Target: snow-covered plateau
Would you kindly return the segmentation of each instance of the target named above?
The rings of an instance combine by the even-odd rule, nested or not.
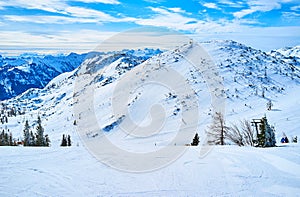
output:
[[[14,109],[19,112],[14,116],[9,116],[7,122],[0,123],[1,131],[9,129],[14,138],[22,140],[25,121],[28,120],[31,130],[35,133],[37,116],[41,116],[42,124],[51,141],[51,147],[40,147],[6,146],[0,147],[0,196],[259,196],[300,196],[300,143],[280,143],[283,134],[290,139],[300,135],[300,74],[299,47],[274,50],[267,53],[233,41],[216,40],[201,43],[216,67],[205,67],[206,61],[201,62],[204,66],[202,70],[189,61],[197,46],[192,41],[172,50],[162,51],[154,49],[126,50],[117,52],[89,54],[78,68],[69,72],[64,72],[53,79],[42,89],[29,89],[16,97],[2,101],[0,108],[4,110]],[[212,104],[215,96],[223,98],[225,102],[222,106],[226,125],[231,126],[245,120],[251,121],[266,116],[270,125],[275,127],[277,147],[263,148],[248,146],[238,146],[229,141],[223,146],[212,146],[206,144],[207,131],[209,130],[215,108]],[[159,152],[166,147],[170,150],[183,150],[180,155],[155,154],[143,161],[133,156]],[[164,120],[158,132],[147,136],[148,126],[156,121],[160,123],[160,119]],[[193,135],[187,134],[189,129],[193,127],[192,134],[199,133],[200,139],[200,146],[186,146],[192,142]],[[60,147],[63,134],[72,136],[72,147]],[[130,119],[137,126],[134,135],[123,131]],[[131,158],[120,155],[117,149],[125,151]],[[17,69],[26,72],[24,65],[20,64]],[[272,108],[268,109],[267,104],[272,101]],[[139,164],[145,162],[144,171]],[[191,92],[181,87],[191,87]],[[104,143],[104,137],[111,143]],[[166,161],[164,165],[159,165],[162,161]],[[192,125],[187,129],[184,125]],[[220,81],[221,86],[215,84]],[[183,131],[179,129],[183,124]]]

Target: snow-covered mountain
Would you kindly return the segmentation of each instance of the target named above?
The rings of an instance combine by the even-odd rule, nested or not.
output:
[[[297,46],[293,47],[288,47],[280,49],[273,50],[269,52],[268,53],[277,59],[281,61],[284,61],[288,63],[292,66],[296,66],[294,68],[299,70],[300,68],[300,46]]]
[[[61,123],[61,127],[69,127],[73,128],[71,119],[78,121],[79,117],[74,117],[73,107],[78,103],[78,98],[82,95],[86,95],[86,86],[91,86],[96,87],[94,94],[98,105],[94,106],[98,117],[103,117],[99,121],[102,128],[110,125],[119,119],[122,114],[113,114],[111,111],[111,101],[114,87],[118,84],[122,76],[127,73],[136,73],[140,81],[136,82],[139,88],[137,92],[132,92],[132,100],[127,103],[130,109],[134,111],[138,120],[141,121],[147,114],[149,105],[157,102],[166,105],[167,110],[171,119],[177,116],[181,109],[180,101],[176,101],[176,93],[170,91],[153,88],[145,88],[143,82],[151,73],[157,71],[162,72],[169,67],[179,72],[195,90],[194,94],[199,97],[199,102],[206,105],[202,113],[209,117],[211,109],[210,102],[210,96],[205,79],[200,72],[191,65],[187,63],[184,57],[193,48],[192,44],[187,44],[176,49],[162,53],[158,50],[154,50],[145,52],[129,50],[125,51],[108,53],[98,53],[88,56],[78,69],[65,73],[53,79],[44,89],[31,89],[19,96],[8,101],[9,104],[13,104],[22,108],[26,105],[27,110],[32,111],[29,113],[43,113],[48,120],[66,119],[70,121]],[[270,99],[276,107],[276,101],[287,93],[290,89],[299,88],[300,76],[300,72],[292,65],[273,56],[259,50],[254,49],[233,41],[210,41],[201,44],[209,53],[219,69],[218,71],[223,79],[224,88],[223,92],[227,102],[226,111],[230,118],[234,118],[240,116],[236,114],[248,112],[248,117],[254,118],[258,116],[262,116],[266,111],[265,105]],[[59,130],[57,124],[49,121],[48,125],[52,125],[50,130],[54,130],[53,135],[59,136],[62,131]],[[74,86],[81,83],[86,85],[80,89],[74,90]],[[160,94],[160,96],[154,97],[150,103],[148,97],[153,94],[154,95]],[[79,114],[90,113],[87,111],[80,111]],[[86,106],[84,110],[89,109]],[[135,103],[139,103],[136,107]],[[52,128],[55,124],[55,129]]]
[[[51,80],[60,74],[72,71],[76,68],[87,58],[97,55],[101,56],[102,53],[92,52],[85,54],[81,54],[71,53],[68,55],[60,55],[56,56],[48,55],[44,56],[31,54],[24,54],[17,57],[4,57],[0,56],[0,100],[8,99],[16,96],[22,93],[31,88],[42,88],[46,86]],[[143,60],[145,60],[154,55],[162,51],[156,50],[148,49],[142,52],[138,50],[137,51],[129,50],[124,50],[121,55],[126,56],[123,61],[128,61],[131,65],[135,65],[139,63]]]
[[[278,57],[233,41],[220,40],[200,43],[208,52],[218,68],[208,73],[203,61],[203,70],[196,67],[189,60],[198,45],[191,42],[172,50],[164,52],[153,50],[149,54],[143,50],[130,50],[107,53],[95,53],[87,57],[77,69],[62,74],[51,80],[44,89],[30,89],[16,97],[5,101],[5,105],[19,109],[22,113],[9,119],[5,126],[16,136],[21,138],[25,120],[30,120],[30,127],[34,126],[34,120],[37,115],[41,115],[45,132],[49,134],[53,149],[39,159],[41,166],[31,167],[32,161],[21,156],[21,164],[26,167],[19,172],[24,176],[34,172],[39,173],[52,180],[58,174],[62,175],[53,184],[65,183],[68,189],[55,189],[60,187],[48,188],[47,184],[41,188],[50,189],[52,193],[60,195],[77,194],[78,190],[73,184],[81,186],[80,192],[85,195],[87,192],[101,194],[104,190],[106,195],[175,195],[192,196],[200,194],[207,195],[244,195],[263,194],[267,196],[274,194],[290,195],[300,191],[297,186],[299,182],[299,160],[296,154],[300,147],[295,144],[285,148],[256,149],[248,147],[241,149],[237,147],[218,147],[203,159],[199,158],[200,150],[190,146],[185,155],[169,166],[158,171],[141,174],[119,172],[100,164],[94,157],[88,155],[86,147],[91,150],[88,142],[83,146],[82,140],[92,143],[96,140],[103,154],[102,162],[124,171],[122,156],[120,162],[115,162],[116,150],[101,143],[104,135],[116,147],[134,153],[145,153],[158,151],[164,147],[181,147],[192,141],[184,135],[177,139],[179,126],[184,125],[198,126],[193,132],[199,132],[201,144],[205,138],[205,131],[211,122],[212,108],[212,95],[219,94],[225,98],[225,118],[228,125],[244,119],[250,120],[267,116],[270,123],[275,126],[278,143],[284,131],[288,137],[299,135],[300,126],[299,121],[300,72],[293,63],[285,61]],[[140,137],[152,121],[157,121],[164,118],[160,132],[146,137]],[[62,134],[71,134],[74,145],[80,146],[72,149],[54,149],[60,145]],[[134,133],[125,133],[120,127],[130,120],[143,128]],[[208,80],[220,74],[223,89],[210,88]],[[63,161],[71,168],[82,169],[75,172],[62,167],[51,169],[53,164],[58,161]],[[186,121],[185,114],[199,108],[199,119],[190,118],[191,122]],[[167,157],[155,157],[146,164],[155,166]],[[33,184],[35,180],[19,180],[20,185]],[[267,110],[266,103],[271,100],[273,104],[273,110]],[[42,150],[38,149],[38,154],[33,154],[28,150],[31,157],[36,159]],[[43,160],[49,157],[61,158],[50,160],[50,164]],[[29,192],[18,189],[18,194],[30,194]],[[14,153],[6,153],[4,157],[11,158]],[[135,167],[142,162],[135,157]],[[164,110],[153,108],[157,104],[161,105]],[[187,91],[182,87],[191,87],[193,91]],[[78,178],[85,180],[82,185]],[[36,192],[41,192],[40,188],[35,188]],[[146,184],[141,180],[150,180]],[[117,178],[111,180],[112,175]]]
[[[55,77],[62,73],[71,71],[78,67],[82,62],[86,56],[86,54],[78,55],[80,54],[72,53],[68,55],[51,56],[53,55],[42,56],[29,54],[25,54],[17,57],[4,57],[0,56],[0,100],[3,100],[14,97],[18,95],[31,88],[43,88],[51,80]]]
[[[296,57],[300,58],[300,46],[296,46],[292,47],[288,47],[275,50],[271,51],[273,52],[277,52],[280,53],[285,56],[290,57]]]

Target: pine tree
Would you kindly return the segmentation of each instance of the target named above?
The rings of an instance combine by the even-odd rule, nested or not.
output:
[[[46,144],[45,138],[44,135],[44,130],[41,124],[41,120],[40,116],[38,116],[37,125],[38,123],[36,130],[37,130],[36,133],[36,146],[45,146]]]
[[[9,146],[13,146],[13,140],[12,133],[10,133],[9,136],[8,144]]]
[[[4,146],[8,146],[9,142],[9,138],[8,133],[5,132],[4,135]]]
[[[0,145],[3,146],[5,145],[4,138],[4,129],[3,129],[0,135]]]
[[[50,142],[51,142],[48,135],[49,134],[45,135],[46,146],[50,146]]]
[[[196,133],[191,144],[193,146],[198,146],[199,142],[200,142],[199,139],[198,133]]]
[[[259,130],[260,130],[259,134],[257,136],[257,142],[258,142],[257,146],[266,147],[271,147],[275,146],[276,142],[274,130],[274,128],[269,125],[266,117],[263,117],[259,126]]]
[[[72,144],[70,135],[68,135],[67,140],[67,145],[70,146],[72,145],[70,144]]]
[[[30,131],[30,135],[29,146],[35,146],[36,144],[36,140],[34,135],[32,131]]]
[[[24,146],[30,146],[30,133],[29,129],[30,129],[29,125],[28,120],[26,120],[23,132],[24,132]]]
[[[67,140],[64,134],[63,133],[62,139],[61,146],[67,146]]]

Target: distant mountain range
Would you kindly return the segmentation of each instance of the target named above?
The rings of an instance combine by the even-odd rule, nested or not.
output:
[[[0,100],[8,99],[16,96],[22,93],[31,88],[42,88],[46,86],[52,79],[59,75],[63,73],[72,71],[75,69],[86,59],[96,55],[104,55],[104,53],[96,52],[88,52],[90,53],[82,54],[71,53],[68,55],[60,55],[56,56],[48,55],[44,56],[32,54],[27,54],[21,55],[17,57],[2,57],[0,54]],[[143,60],[145,60],[154,55],[162,52],[159,50],[146,49],[141,55],[141,50],[134,51],[132,50],[125,50],[121,52],[121,56],[128,56],[122,61],[128,61],[129,64],[135,65],[139,63]]]
[[[24,54],[17,57],[2,57],[0,54],[0,100],[8,99],[16,96],[31,88],[43,88],[54,78],[62,73],[71,71],[75,69],[86,59],[96,55],[106,55],[103,53],[99,53],[91,52],[86,54],[81,54],[71,53],[68,55],[59,55],[55,56],[49,55],[44,56],[33,54]],[[218,43],[218,45],[225,45],[219,47],[218,50],[225,52],[218,57],[218,54],[215,54],[217,60],[221,58],[222,63],[223,65],[225,60],[230,65],[230,59],[222,59],[221,57],[228,55],[232,50],[238,51],[241,55],[249,53],[249,50],[252,50],[252,56],[270,59],[274,63],[282,64],[287,63],[295,70],[298,70],[300,65],[300,46],[286,48],[270,51],[272,52],[265,53],[240,44],[233,41],[210,41],[202,44],[205,46],[209,47],[213,46],[213,43]],[[143,54],[137,55],[142,51],[125,50],[117,56],[114,56],[115,60],[126,55],[123,61],[129,61],[134,66],[157,54],[163,52],[158,50],[152,50],[148,49],[147,52],[143,51]],[[258,59],[250,59],[247,61],[254,64],[260,60]],[[233,66],[239,62],[232,62]],[[240,56],[244,59],[248,56]],[[213,53],[214,49],[210,52]]]
[[[41,56],[33,55],[35,56],[22,55],[18,57],[4,57],[0,56],[0,100],[8,99],[16,96],[31,88],[41,88],[45,87],[50,80],[62,73],[71,71],[78,67],[86,57],[86,53],[81,55],[74,53],[70,53],[69,55],[63,56],[64,55],[56,56],[49,55],[45,56]]]

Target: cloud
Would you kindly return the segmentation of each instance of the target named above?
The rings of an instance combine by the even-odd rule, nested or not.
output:
[[[117,0],[71,0],[74,1],[88,3],[96,3],[111,4],[119,4],[121,3]]]
[[[241,21],[236,21],[232,22],[222,19],[214,21],[210,20],[201,20],[194,18],[190,16],[185,16],[180,13],[176,13],[172,12],[168,9],[160,8],[156,8],[150,7],[150,9],[156,13],[151,18],[143,19],[136,19],[135,23],[139,25],[148,26],[160,27],[164,27],[175,30],[187,32],[192,33],[217,33],[231,32],[239,25]]]
[[[67,5],[63,1],[57,0],[49,0],[45,1],[37,0],[29,0],[31,1],[23,0],[7,0],[4,2],[1,3],[3,4],[0,4],[1,7],[5,7],[9,6],[18,7],[29,9],[36,9],[50,12],[61,13]]]
[[[4,15],[3,17],[5,20],[17,22],[26,22],[40,24],[63,24],[84,23],[92,23],[99,24],[111,22],[133,22],[137,20],[137,19],[129,17],[121,18],[116,18],[101,12],[94,11],[87,9],[75,9],[71,8],[73,9],[66,9],[66,11],[72,16],[64,16],[42,15],[28,15],[24,16],[14,15]],[[91,11],[89,12],[83,12],[85,11]]]
[[[293,1],[291,0],[248,0],[246,4],[250,7],[249,8],[240,10],[240,11],[233,13],[233,15],[237,18],[242,18],[250,14],[257,12],[267,12],[276,9],[280,9],[282,3],[287,3]]]
[[[91,9],[83,8],[84,7],[69,6],[66,2],[66,0],[49,0],[45,1],[37,0],[7,0],[7,1],[0,3],[0,8],[6,7],[8,6],[19,7],[27,9],[36,9],[54,13],[56,13],[75,16],[82,17],[78,15],[80,14],[85,16],[83,17],[93,16],[97,16],[107,18],[109,18],[109,15],[103,12]],[[115,4],[120,4],[119,1],[115,0],[71,0],[74,1],[89,3],[96,3]]]
[[[168,9],[150,7],[151,10],[156,13],[154,16],[145,19],[141,18],[135,20],[135,23],[139,25],[150,26],[161,27],[165,27],[170,28],[176,30],[191,30],[192,25],[190,24],[196,22],[196,19],[184,16],[177,12],[171,11]]]
[[[40,24],[62,24],[81,23],[99,23],[102,22],[94,18],[78,18],[63,16],[42,15],[37,16],[35,15],[20,16],[18,15],[6,15],[5,14],[4,19],[11,21],[18,22],[28,22]]]
[[[291,10],[296,11],[300,10],[300,4],[299,6],[295,6],[291,7]]]
[[[240,1],[237,1],[233,2],[229,0],[219,0],[218,4],[219,3],[220,4],[234,8],[240,8],[244,7],[244,3]]]
[[[242,18],[247,15],[251,14],[259,10],[251,9],[246,9],[239,11],[234,13],[234,15],[233,13],[234,17],[238,18]]]
[[[54,33],[40,34],[34,34],[26,32],[20,31],[0,31],[1,42],[0,53],[13,54],[13,55],[31,51],[35,52],[56,54],[57,53],[69,53],[70,51],[82,53],[84,52],[93,51],[103,41],[114,35],[118,32],[108,32],[92,30],[80,30],[78,31],[59,31]]]
[[[81,7],[77,7],[71,6],[72,7],[67,7],[64,11],[68,14],[75,17],[82,18],[98,18],[100,20],[107,21],[114,20],[115,18],[101,11],[90,9],[85,8]]]
[[[27,22],[41,24],[61,24],[82,23],[93,23],[116,22],[132,22],[136,19],[129,17],[117,18],[110,15],[104,12],[93,9],[83,8],[84,7],[69,6],[60,1],[56,0],[49,0],[46,2],[39,1],[35,2],[36,0],[29,1],[23,0],[19,0],[12,2],[8,0],[4,6],[13,5],[19,7],[24,7],[28,9],[37,9],[46,11],[54,13],[58,13],[65,16],[49,15],[51,14],[45,15],[13,15],[4,15],[3,18],[10,21],[19,22]],[[84,1],[95,2],[95,1],[100,2],[99,0],[82,0]],[[107,0],[101,1],[104,2],[109,1],[113,4],[113,1]]]
[[[158,4],[165,2],[167,0],[142,0],[145,2],[153,3]]]
[[[172,8],[168,8],[168,10],[178,13],[186,13],[186,11],[181,9],[182,8],[176,7]]]
[[[211,9],[221,9],[214,3],[204,3],[203,6]]]
[[[298,21],[300,16],[300,14],[295,12],[283,12],[282,15],[285,20],[287,20],[287,22],[290,22],[295,20]]]

